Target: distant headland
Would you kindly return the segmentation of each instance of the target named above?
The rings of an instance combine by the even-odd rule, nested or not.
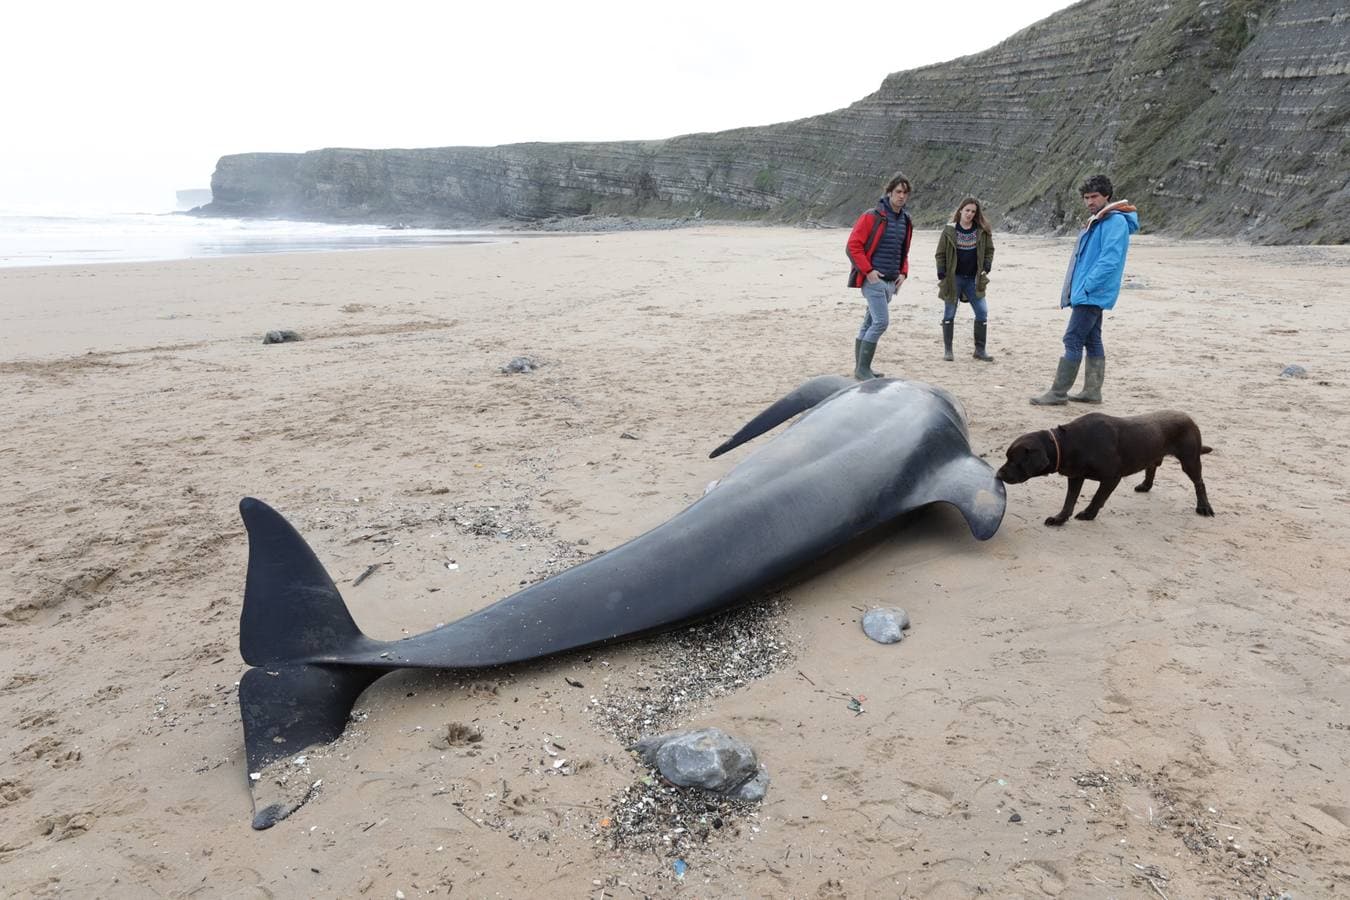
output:
[[[1073,188],[1090,171],[1108,171],[1124,196],[1139,205],[1144,230],[1181,236],[1234,238],[1263,243],[1345,243],[1350,237],[1350,23],[1337,0],[1172,0],[1084,0],[975,55],[888,76],[877,91],[843,109],[792,122],[652,141],[524,144],[403,150],[325,149],[302,153],[246,153],[219,159],[204,214],[466,226],[506,222],[535,225],[566,216],[689,217],[839,225],[875,201],[885,176],[899,169],[914,179],[912,207],[920,225],[936,225],[969,193],[981,197],[1005,231],[1056,232],[1075,224],[1081,213]]]

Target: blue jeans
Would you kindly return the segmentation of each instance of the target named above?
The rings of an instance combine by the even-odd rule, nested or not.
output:
[[[944,321],[954,321],[958,302],[963,298],[970,303],[977,322],[987,321],[988,314],[987,299],[976,297],[976,289],[977,277],[955,275],[955,299],[945,304],[943,316]]]
[[[863,282],[861,290],[868,307],[857,339],[875,344],[889,326],[889,313],[888,306],[896,291],[896,283],[879,280],[874,283]]]
[[[1071,314],[1063,339],[1065,349],[1064,358],[1078,361],[1086,350],[1087,357],[1105,358],[1102,337],[1103,311],[1101,307],[1087,305],[1071,306]]]

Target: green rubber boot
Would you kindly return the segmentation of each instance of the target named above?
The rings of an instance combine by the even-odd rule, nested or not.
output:
[[[952,346],[953,344],[954,320],[947,319],[942,321],[942,329],[944,348],[944,361],[953,361],[954,359]]]
[[[855,366],[854,377],[859,380],[866,380],[881,377],[880,373],[872,372],[871,365],[877,346],[876,342],[860,341],[858,348],[858,356]]]
[[[991,362],[995,359],[986,352],[987,334],[987,321],[974,321],[974,358],[981,361]]]
[[[855,377],[859,377],[857,374],[859,361],[861,353],[861,349],[865,343],[860,339],[855,339]],[[883,373],[872,370],[872,376],[877,378],[884,377]],[[873,351],[875,350],[875,343],[873,343]],[[871,358],[869,355],[869,363]]]
[[[1104,380],[1105,364],[1105,357],[1089,357],[1085,359],[1084,387],[1081,393],[1068,395],[1068,400],[1099,405],[1102,401],[1102,388]]]
[[[1068,399],[1068,390],[1072,387],[1077,376],[1081,360],[1060,358],[1053,384],[1047,392],[1039,396],[1030,399],[1031,405],[1049,405],[1054,406],[1067,405]]]

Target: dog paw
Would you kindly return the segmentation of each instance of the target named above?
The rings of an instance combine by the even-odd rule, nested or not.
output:
[[[1134,492],[1144,493],[1150,491],[1151,485],[1142,483],[1134,487]]]
[[[1043,523],[1047,526],[1056,527],[1060,526],[1064,523],[1065,519],[1053,516],[1045,519]]]
[[[1083,521],[1091,521],[1095,519],[1097,512],[1090,509],[1085,509],[1077,514],[1074,518]]]
[[[1204,503],[1197,506],[1196,510],[1197,514],[1207,517],[1212,517],[1216,515],[1212,508],[1208,503]]]

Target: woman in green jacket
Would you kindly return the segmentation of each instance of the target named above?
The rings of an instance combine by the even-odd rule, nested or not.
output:
[[[974,312],[974,359],[991,362],[994,358],[986,353],[988,311],[985,296],[994,253],[991,229],[978,200],[971,196],[961,201],[949,224],[944,227],[939,239],[935,256],[940,297],[945,303],[942,325],[944,348],[944,360],[953,361],[952,347],[955,315],[958,302],[969,302]]]

